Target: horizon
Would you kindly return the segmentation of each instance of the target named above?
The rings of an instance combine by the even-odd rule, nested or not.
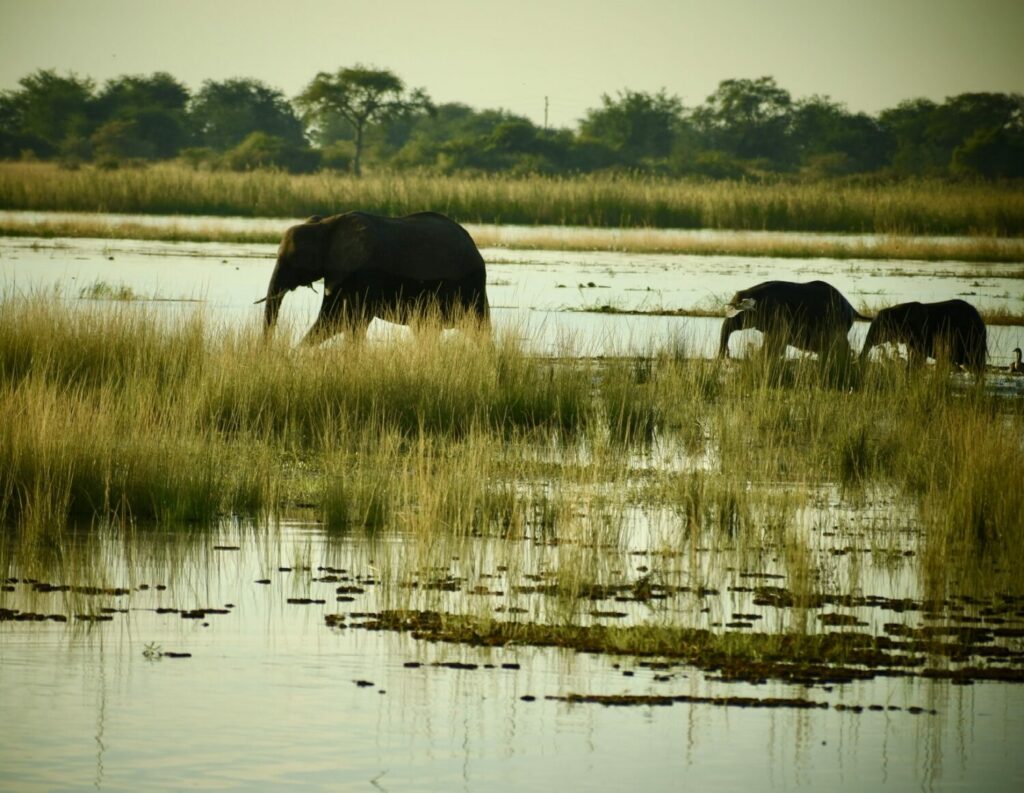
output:
[[[359,64],[395,72],[409,88],[423,88],[436,104],[458,102],[479,110],[503,109],[553,128],[574,128],[590,109],[601,107],[602,95],[616,96],[619,91],[666,92],[691,108],[704,102],[723,80],[771,77],[796,100],[822,94],[852,111],[874,115],[907,100],[923,98],[937,102],[967,92],[1021,93],[1024,89],[1024,4],[1011,0],[971,2],[921,0],[813,3],[802,0],[780,0],[767,9],[746,0],[720,2],[641,0],[626,10],[610,3],[602,13],[583,0],[526,0],[513,8],[454,0],[437,0],[425,22],[419,4],[404,0],[367,7],[349,1],[298,0],[287,17],[265,0],[208,4],[183,0],[168,7],[111,0],[40,0],[28,7],[13,0],[0,0],[0,90],[16,90],[19,80],[42,68],[90,79],[99,87],[116,76],[168,72],[195,94],[205,80],[257,79],[291,99],[317,74]]]

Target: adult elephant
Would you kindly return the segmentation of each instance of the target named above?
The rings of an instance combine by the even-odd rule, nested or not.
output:
[[[738,330],[757,329],[763,334],[765,354],[775,357],[781,356],[788,345],[823,355],[834,352],[851,353],[847,335],[855,319],[864,319],[835,287],[823,281],[801,283],[775,280],[761,283],[736,293],[726,308],[726,316],[721,329],[719,349],[719,357],[729,357],[729,337]]]
[[[465,315],[486,325],[489,321],[485,263],[471,236],[462,226],[445,216],[431,211],[394,218],[354,211],[323,218],[315,216],[285,232],[265,299],[265,330],[269,333],[275,327],[283,295],[299,286],[308,286],[322,278],[324,282],[323,302],[316,321],[304,337],[304,343],[318,343],[343,330],[361,338],[373,317],[405,323],[422,310],[435,310],[446,328]]]
[[[922,364],[926,358],[945,359],[979,374],[984,371],[987,355],[987,334],[985,324],[977,310],[971,304],[959,299],[932,303],[906,302],[880,310],[870,326],[861,354],[861,360],[866,360],[871,350],[877,345],[889,342],[906,344],[908,360],[911,365]]]

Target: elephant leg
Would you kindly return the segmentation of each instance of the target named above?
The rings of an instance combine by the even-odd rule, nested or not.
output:
[[[776,360],[784,356],[788,342],[788,338],[786,334],[772,330],[763,332],[763,340],[762,351],[765,357],[770,360]]]
[[[927,359],[925,352],[917,345],[911,343],[907,345],[908,368],[917,368],[923,365]]]
[[[446,324],[438,302],[432,295],[421,295],[410,302],[406,308],[404,320],[412,333],[417,339],[435,341],[440,338],[441,333]]]
[[[825,337],[822,351],[819,352],[819,357],[826,358],[830,358],[840,361],[845,361],[851,359],[854,353],[847,334],[841,328],[837,328],[834,334]]]
[[[330,295],[325,294],[321,309],[315,322],[303,339],[303,344],[314,344],[322,342],[339,333],[344,333],[346,338],[358,341],[364,340],[369,323],[363,302],[341,292]]]

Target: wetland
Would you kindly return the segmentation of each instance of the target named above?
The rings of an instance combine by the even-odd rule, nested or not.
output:
[[[723,255],[484,246],[495,339],[457,330],[415,337],[405,328],[375,321],[366,343],[295,348],[321,298],[303,289],[285,299],[279,336],[264,345],[258,321],[275,248],[265,243],[19,237],[0,239],[0,521],[0,692],[6,714],[0,785],[21,789],[263,789],[506,790],[561,783],[602,790],[699,788],[1001,790],[1024,785],[1024,584],[1024,380],[1004,372],[1024,329],[997,318],[1024,314],[1019,262]],[[963,297],[989,317],[990,370],[982,381],[932,365],[909,373],[895,350],[862,368],[795,354],[770,362],[757,354],[757,332],[735,334],[732,360],[714,360],[721,307],[736,289],[770,278],[828,279],[865,313],[900,300]],[[856,323],[850,341],[859,350],[868,324]]]

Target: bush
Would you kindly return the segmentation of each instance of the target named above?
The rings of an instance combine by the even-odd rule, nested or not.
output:
[[[355,145],[353,141],[345,140],[338,140],[323,147],[320,154],[321,163],[324,167],[340,171],[351,171],[355,156]]]
[[[288,143],[284,138],[261,132],[253,132],[238,145],[223,155],[223,162],[230,170],[241,171],[254,170],[260,168],[276,167],[292,172],[308,172],[314,170],[319,163],[319,156],[309,148],[299,148]]]

